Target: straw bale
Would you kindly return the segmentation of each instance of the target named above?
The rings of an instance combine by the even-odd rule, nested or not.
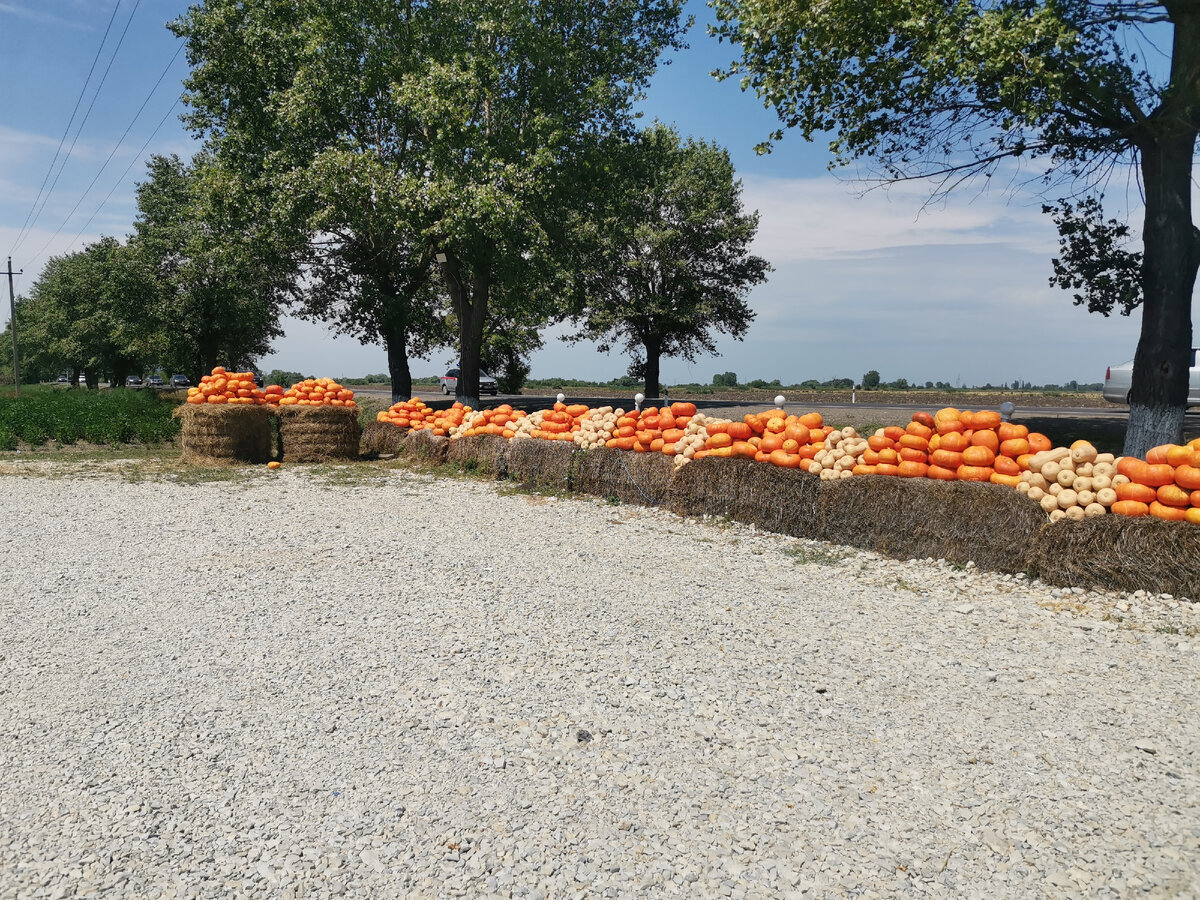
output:
[[[673,469],[673,458],[660,453],[637,453],[606,448],[598,448],[581,453],[577,473],[573,487],[582,492],[605,498],[614,498],[623,503],[632,503],[650,506],[662,506],[670,488]]]
[[[407,431],[387,422],[370,421],[364,426],[360,444],[360,455],[370,456],[389,455],[396,455],[403,451]]]
[[[1200,526],[1185,522],[1169,522],[1150,517],[1138,518],[1107,515],[1076,521],[1062,521],[1042,527],[1033,538],[1026,556],[1028,569],[1046,582],[1064,586],[1167,593],[1200,601]]]
[[[174,413],[181,421],[181,437],[182,459],[187,462],[204,465],[215,465],[237,463],[264,463],[271,460],[273,447],[269,410],[266,406],[247,404],[183,404]]]
[[[434,435],[430,429],[420,429],[408,432],[403,444],[404,451],[416,457],[435,463],[442,463],[446,458],[448,441],[447,437]]]
[[[897,558],[938,558],[960,563],[972,561],[979,567],[1012,573],[1026,569],[1026,549],[1048,518],[1038,505],[1008,486],[875,476],[858,476],[847,479],[819,483],[816,507],[817,539],[869,549]]]
[[[279,407],[280,458],[293,463],[307,463],[358,458],[361,435],[357,408],[332,406],[296,406]]]
[[[508,439],[494,435],[472,435],[451,440],[447,447],[446,460],[464,469],[503,478],[508,474],[508,454],[510,443]]]
[[[534,439],[513,440],[508,453],[508,477],[530,488],[552,490],[571,490],[577,453],[575,445],[571,442]]]
[[[816,532],[815,509],[820,479],[798,469],[785,468],[750,460],[739,460],[737,490],[729,517],[736,521],[752,524],[761,529],[797,537],[813,538]]]
[[[707,516],[731,518],[736,501],[741,469],[754,462],[749,460],[709,457],[686,464],[673,475],[666,502],[667,508],[679,515],[696,517]]]

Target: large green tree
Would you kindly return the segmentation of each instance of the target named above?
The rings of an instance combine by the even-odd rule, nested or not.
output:
[[[156,356],[159,333],[153,314],[157,290],[150,269],[133,249],[111,237],[105,237],[82,250],[50,259],[18,308],[21,367],[23,372],[48,374],[66,370],[72,371],[72,384],[81,372],[90,386],[95,388],[101,375],[107,375],[114,386],[123,386],[126,375],[139,374]]]
[[[1081,244],[1071,238],[1101,219],[1095,207],[1077,205],[1081,195],[1098,202],[1105,180],[1121,169],[1136,169],[1146,203],[1137,281],[1142,311],[1125,451],[1140,456],[1153,444],[1181,440],[1187,388],[1192,299],[1200,253],[1200,237],[1191,212],[1191,176],[1200,130],[1200,0],[912,0],[902,3],[885,0],[709,0],[719,19],[713,33],[740,45],[742,57],[720,76],[736,76],[778,114],[784,127],[797,129],[808,139],[829,133],[834,162],[873,161],[886,179],[937,177],[939,190],[950,190],[974,174],[990,175],[1012,158],[1029,157],[1045,170],[1048,184],[1061,186],[1067,205],[1055,207],[1068,226],[1062,266],[1069,267]],[[1128,299],[1128,255],[1112,254],[1107,262],[1090,258],[1078,273],[1084,281],[1110,280],[1100,308]],[[1055,271],[1062,284],[1074,286],[1072,275]]]
[[[224,166],[271,208],[274,225],[303,247],[305,276],[298,289],[299,311],[306,318],[326,321],[364,343],[382,343],[387,353],[394,400],[411,397],[410,356],[422,356],[451,340],[445,326],[444,299],[434,287],[434,248],[429,231],[437,216],[425,197],[425,135],[397,88],[421,67],[428,34],[424,4],[377,0],[342,0],[338,3],[207,0],[171,26],[187,39],[192,72],[188,82],[191,126],[204,136]]]
[[[754,317],[745,296],[753,286],[766,280],[769,262],[749,252],[758,226],[758,214],[743,211],[740,187],[727,151],[717,145],[692,139],[682,142],[675,129],[656,123],[610,153],[609,198],[589,230],[593,245],[590,264],[583,267],[585,297],[577,338],[597,340],[604,351],[619,342],[633,358],[630,373],[644,380],[646,397],[660,396],[660,359],[679,356],[693,362],[699,353],[715,353],[714,332],[742,338]]]
[[[158,285],[157,301],[146,313],[162,324],[158,360],[168,369],[187,373],[194,381],[217,365],[245,368],[270,350],[270,341],[282,333],[278,319],[296,278],[296,263],[290,247],[277,236],[260,207],[214,159],[203,154],[187,165],[176,156],[153,156],[148,164],[149,177],[137,187],[138,214],[131,244],[151,268]]]
[[[561,246],[564,212],[588,182],[585,149],[596,146],[595,135],[628,127],[633,100],[652,74],[662,49],[679,45],[681,0],[545,0],[539,3],[496,0],[401,2],[394,0],[256,0],[205,0],[172,26],[188,40],[190,120],[225,166],[260,184],[281,185],[310,210],[304,225],[315,238],[323,231],[337,235],[340,245],[403,246],[411,263],[438,262],[458,332],[462,398],[477,401],[480,354],[493,300],[507,304],[498,317],[527,323],[553,317],[554,284],[564,279],[556,248]],[[347,179],[369,179],[371,203],[349,198]],[[432,312],[417,295],[397,299],[410,307],[412,323]],[[362,283],[378,277],[359,268],[353,274]],[[387,288],[377,283],[370,293],[382,297]],[[397,287],[414,279],[392,278]]]

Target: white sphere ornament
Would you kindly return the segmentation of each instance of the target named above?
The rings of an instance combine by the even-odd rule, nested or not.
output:
[[[777,407],[781,407],[785,402],[785,397],[782,395],[778,395],[774,398],[774,402]]]
[[[634,397],[635,402],[640,404],[645,399],[643,393],[637,393]]]
[[[561,403],[565,401],[565,394],[561,393],[560,393],[558,394],[557,395],[557,402]]]

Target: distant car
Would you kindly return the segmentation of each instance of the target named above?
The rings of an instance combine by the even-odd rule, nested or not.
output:
[[[160,389],[165,387],[164,381],[162,377],[158,375],[150,375],[146,380],[146,386],[151,388]]]
[[[86,375],[81,373],[78,377],[78,384],[82,385],[86,385],[87,383]]]
[[[1103,397],[1111,403],[1128,404],[1132,381],[1133,359],[1122,364],[1108,367],[1106,374],[1103,391]],[[1200,348],[1191,348],[1189,386],[1187,406],[1200,406],[1200,367],[1198,367],[1198,356],[1200,356]]]
[[[143,387],[143,382],[140,376],[130,375],[125,379],[125,386],[128,388],[135,388],[135,389]]]
[[[69,384],[70,382],[69,376],[62,374],[57,377],[56,382],[58,384]]]
[[[170,388],[186,388],[191,385],[190,381],[186,375],[179,374],[171,375],[170,382]]]
[[[448,370],[446,374],[439,377],[439,385],[443,394],[452,395],[456,394],[457,383],[460,373],[460,369],[456,367]],[[480,395],[497,395],[498,391],[495,379],[491,376],[480,372]]]

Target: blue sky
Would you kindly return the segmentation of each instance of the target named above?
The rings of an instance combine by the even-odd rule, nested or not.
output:
[[[741,380],[858,377],[873,368],[889,379],[977,384],[1027,380],[1040,383],[1101,380],[1106,365],[1132,358],[1140,316],[1102,318],[1072,305],[1068,295],[1047,285],[1057,241],[1051,223],[1039,211],[1041,199],[1026,191],[965,189],[943,204],[927,205],[928,187],[919,183],[868,191],[847,172],[827,172],[828,148],[788,134],[771,155],[757,156],[752,148],[776,126],[775,116],[733,82],[718,83],[707,74],[734,55],[703,32],[711,13],[697,0],[688,7],[698,19],[687,50],[677,54],[652,83],[643,110],[688,134],[728,146],[743,183],[745,204],[762,215],[755,251],[771,261],[776,271],[749,296],[758,317],[743,342],[720,340],[721,357],[663,361],[664,382],[711,381],[713,373],[735,371]],[[190,156],[196,146],[179,122],[177,101],[188,66],[164,23],[186,11],[188,0],[121,0],[114,17],[115,0],[0,0],[0,102],[0,252],[26,273],[17,279],[17,293],[27,290],[50,256],[79,249],[103,234],[124,238],[132,229],[135,185],[151,152]],[[326,327],[288,319],[285,335],[260,365],[337,377],[386,371],[384,350],[333,335]],[[626,372],[627,359],[561,341],[562,329],[547,332],[546,347],[532,359],[534,377],[613,378]],[[448,349],[425,361],[413,361],[414,375],[435,374],[454,354]],[[96,66],[69,133],[66,126],[94,61]],[[1113,196],[1137,210],[1136,190],[1122,187]],[[49,166],[64,132],[68,135],[52,175]],[[111,21],[102,54],[96,52]]]

